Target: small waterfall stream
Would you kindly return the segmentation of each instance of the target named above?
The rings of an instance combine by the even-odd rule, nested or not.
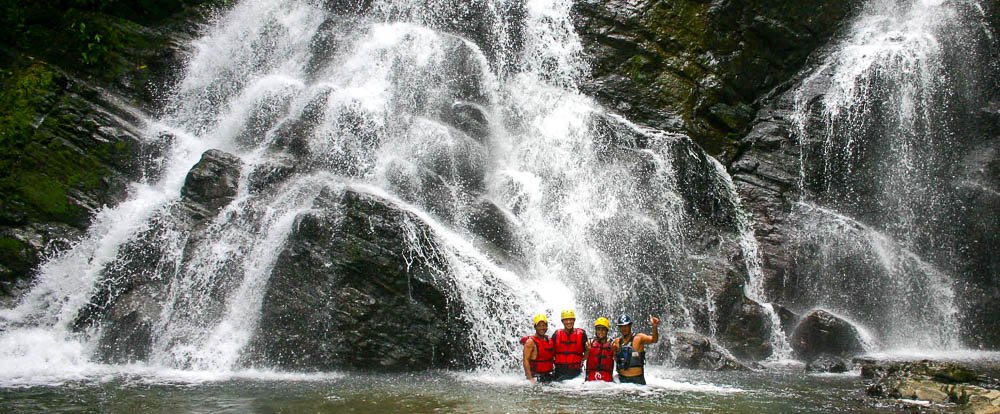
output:
[[[883,348],[955,349],[960,347],[954,276],[947,269],[955,254],[943,237],[956,201],[950,190],[951,169],[963,141],[963,128],[978,97],[979,78],[970,68],[986,63],[977,45],[989,41],[981,4],[971,2],[877,0],[869,2],[828,58],[798,87],[795,117],[801,152],[801,201],[793,207],[793,215],[801,228],[791,247],[798,268],[796,305],[800,307],[826,307],[850,316],[874,331]]]

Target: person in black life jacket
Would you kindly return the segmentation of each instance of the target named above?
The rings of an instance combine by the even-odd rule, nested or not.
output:
[[[652,327],[652,335],[641,333],[632,333],[632,321],[628,315],[624,314],[617,319],[617,324],[621,336],[613,341],[612,346],[618,373],[619,382],[623,383],[646,384],[644,376],[645,354],[645,345],[658,342],[659,337],[658,328],[660,321],[656,316],[649,316]]]
[[[575,328],[575,312],[571,310],[565,310],[560,314],[565,329],[557,330],[552,337],[555,348],[555,381],[562,381],[577,378],[582,373],[583,361],[587,348],[587,336],[583,329]]]
[[[554,369],[555,352],[552,340],[546,335],[548,328],[547,317],[543,314],[539,314],[534,317],[533,321],[535,329],[535,334],[531,336],[523,337],[520,342],[524,345],[523,358],[523,367],[526,378],[533,384],[539,382],[549,382],[553,381],[554,377],[553,373]]]
[[[610,321],[604,317],[600,317],[595,322],[595,337],[588,342],[586,364],[586,381],[600,381],[613,382],[614,355],[612,347],[612,342],[608,336],[610,328]]]

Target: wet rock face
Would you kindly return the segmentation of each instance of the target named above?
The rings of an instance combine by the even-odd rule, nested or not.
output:
[[[177,277],[180,264],[194,253],[191,247],[163,242],[171,239],[170,234],[185,234],[187,242],[193,246],[196,240],[205,237],[206,223],[217,214],[220,208],[231,201],[238,191],[238,179],[242,161],[234,155],[218,150],[209,150],[189,172],[180,201],[156,212],[149,228],[125,242],[110,265],[104,269],[98,281],[94,295],[77,316],[74,325],[75,330],[84,331],[95,326],[101,328],[96,351],[97,358],[107,363],[129,363],[148,360],[154,338],[154,325],[161,317],[172,279]],[[221,300],[216,303],[204,304],[208,312],[220,313],[224,304]],[[215,290],[216,297],[221,297],[218,290],[228,288],[224,282],[216,286],[204,286],[205,290]],[[214,277],[225,281],[226,274],[222,272]],[[179,307],[192,305],[181,301]]]
[[[199,162],[189,171],[181,191],[182,196],[195,204],[208,215],[213,215],[235,198],[242,164],[241,160],[237,157],[215,149],[204,152]]]
[[[709,338],[699,334],[687,332],[677,332],[671,345],[671,351],[674,361],[674,365],[681,368],[707,370],[720,371],[747,370],[749,369],[724,349],[715,344]]]
[[[794,100],[793,94],[784,94],[772,102],[768,108],[760,111],[752,129],[741,141],[746,148],[734,161],[729,169],[742,200],[753,217],[755,236],[759,243],[766,294],[771,300],[786,303],[797,294],[787,274],[793,263],[786,246],[794,233],[794,224],[789,217],[792,203],[799,198],[798,179],[800,168],[800,153],[793,132],[795,128],[792,123]]]
[[[298,216],[287,242],[277,260],[266,288],[259,327],[250,348],[249,362],[297,370],[361,369],[366,370],[408,370],[461,365],[464,361],[462,344],[465,324],[459,320],[460,308],[449,300],[447,283],[438,280],[434,271],[446,265],[432,254],[434,241],[428,238],[430,233],[418,219],[376,197],[351,190],[324,192],[316,202],[317,210]],[[408,246],[419,247],[423,252],[413,251]]]
[[[91,215],[106,205],[113,205],[125,199],[129,182],[138,178],[135,160],[141,145],[139,122],[125,106],[103,93],[95,86],[75,78],[56,67],[37,61],[22,65],[0,63],[0,147],[0,297],[17,296],[29,283],[33,271],[44,258],[77,240],[90,223]]]
[[[603,103],[634,120],[663,129],[687,132],[712,155],[728,160],[736,153],[736,144],[731,135],[741,134],[754,118],[756,99],[771,88],[790,77],[814,49],[826,42],[860,2],[856,1],[832,2],[820,0],[796,1],[650,1],[615,1],[583,1],[575,3],[576,24],[587,51],[593,58],[593,77],[584,88]]]
[[[848,322],[822,310],[815,310],[804,316],[790,337],[790,344],[798,359],[811,362],[822,356],[831,356],[843,358],[848,358],[859,354],[864,351],[857,329]]]
[[[756,302],[747,298],[743,293],[742,285],[737,283],[729,283],[717,298],[716,311],[719,319],[717,337],[735,356],[745,359],[759,360],[767,358],[773,351],[770,339],[772,331],[771,320],[763,306]]]

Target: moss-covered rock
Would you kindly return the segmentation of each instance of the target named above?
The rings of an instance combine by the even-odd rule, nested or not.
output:
[[[40,2],[21,0],[0,0],[0,21],[6,29],[0,36],[0,237],[0,296],[16,294],[14,286],[22,286],[53,243],[77,237],[88,227],[92,213],[103,207],[124,200],[129,182],[140,178],[142,166],[138,156],[144,151],[138,138],[143,122],[138,112],[158,110],[158,88],[168,87],[179,64],[181,41],[190,35],[211,9],[229,4],[224,0],[194,0],[125,2],[114,0],[59,0]]]

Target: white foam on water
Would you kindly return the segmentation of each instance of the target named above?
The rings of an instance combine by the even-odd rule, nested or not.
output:
[[[902,348],[897,348],[886,351],[866,353],[864,356],[878,360],[902,360],[900,361],[917,360],[951,361],[982,362],[1000,362],[1000,351],[990,351],[970,349],[938,350],[934,350],[915,348],[910,349]]]
[[[179,369],[163,366],[139,364],[112,365],[95,363],[90,360],[90,353],[83,342],[75,338],[67,338],[54,331],[40,328],[19,330],[17,335],[0,335],[0,359],[4,364],[0,372],[0,388],[19,388],[45,386],[59,386],[72,383],[103,383],[119,380],[157,385],[178,384],[194,385],[235,380],[280,381],[328,381],[340,378],[344,375],[336,372],[316,373],[304,373],[254,369],[238,370],[201,370]]]
[[[926,407],[930,407],[932,404],[932,402],[923,400],[907,399],[898,399],[898,401],[908,404],[909,404]]]
[[[0,370],[0,387],[57,386],[69,382],[84,380],[104,375],[110,370],[107,366],[90,362],[87,350],[80,341],[69,338],[57,331],[43,328],[29,328],[0,334],[0,359],[4,367]]]
[[[594,381],[583,381],[582,373],[580,378],[566,381],[541,384],[537,384],[543,392],[566,393],[577,395],[606,395],[610,393],[629,394],[648,396],[677,393],[707,393],[718,394],[741,393],[746,391],[736,386],[714,384],[702,381],[687,381],[680,377],[683,372],[650,366],[645,371],[647,385],[625,384],[616,382]],[[523,375],[507,372],[476,371],[472,372],[452,373],[454,377],[462,381],[513,387],[533,387]]]

